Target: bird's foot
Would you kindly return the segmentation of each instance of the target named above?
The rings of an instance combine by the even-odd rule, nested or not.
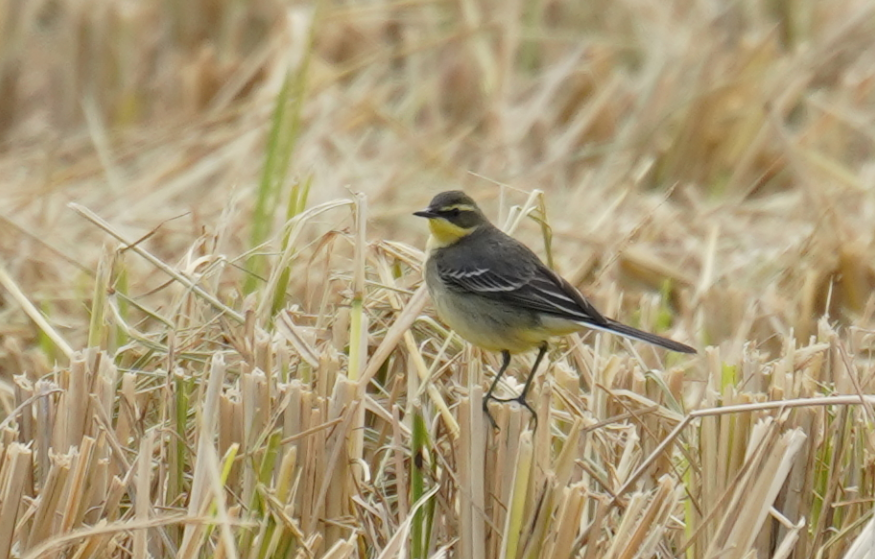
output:
[[[519,396],[511,398],[502,398],[490,397],[491,400],[501,403],[507,403],[516,402],[530,412],[534,421],[534,430],[537,430],[538,422],[538,418],[536,412],[527,402],[525,394],[520,394]],[[488,410],[487,404],[487,400],[484,400],[483,408],[495,428],[497,429],[496,423]]]
[[[501,431],[497,424],[488,407],[488,403],[490,399],[495,400],[495,398],[491,397],[484,397],[482,405],[483,410],[490,422],[492,427],[496,431]]]

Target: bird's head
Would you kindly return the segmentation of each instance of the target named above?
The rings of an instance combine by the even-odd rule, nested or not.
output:
[[[428,218],[433,241],[436,248],[453,244],[462,238],[470,234],[480,227],[490,223],[474,201],[462,191],[447,191],[436,195],[425,210],[416,212],[412,215]]]

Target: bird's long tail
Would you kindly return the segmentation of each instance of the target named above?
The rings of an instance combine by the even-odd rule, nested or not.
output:
[[[611,319],[607,319],[607,324],[601,325],[586,323],[586,326],[590,328],[620,335],[629,338],[642,341],[677,352],[686,353],[698,353],[695,349],[689,346],[661,336],[640,330]]]

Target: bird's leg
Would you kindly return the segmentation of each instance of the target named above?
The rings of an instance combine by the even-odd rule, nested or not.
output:
[[[517,399],[520,403],[531,410],[525,402],[526,397],[539,366],[547,351],[548,345],[545,340],[540,346],[539,351],[530,373],[524,385],[524,387],[521,393]]]
[[[494,429],[497,429],[497,425],[488,408],[488,402],[493,399],[498,400],[493,397],[493,392],[505,371],[509,366],[511,359],[509,351],[501,351],[502,355],[502,364],[491,385],[483,399],[482,408],[489,419]]]
[[[526,397],[539,366],[548,349],[548,345],[546,341],[541,344],[537,356],[530,373],[519,396],[513,398],[501,399],[492,397],[493,400],[500,402],[517,402],[531,413],[535,422],[535,429],[537,429],[538,419],[534,409],[527,402]]]

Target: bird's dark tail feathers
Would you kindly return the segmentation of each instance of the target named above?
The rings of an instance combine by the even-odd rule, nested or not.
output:
[[[621,323],[612,319],[607,319],[607,324],[602,325],[586,324],[587,327],[602,331],[617,334],[629,338],[642,341],[677,352],[693,354],[698,352],[694,348],[676,341],[647,332],[635,328]]]

